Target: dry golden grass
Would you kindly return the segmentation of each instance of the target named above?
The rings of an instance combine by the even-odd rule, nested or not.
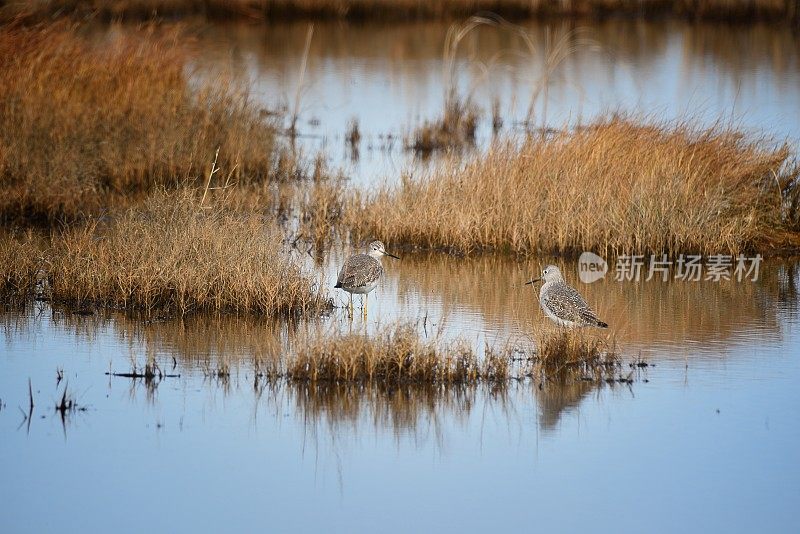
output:
[[[704,0],[700,2],[685,0],[580,0],[568,2],[553,2],[522,0],[441,0],[433,2],[421,2],[417,0],[207,0],[200,2],[185,0],[52,0],[40,1],[12,0],[0,13],[5,18],[21,16],[37,20],[56,15],[71,14],[81,16],[93,14],[106,19],[114,18],[141,19],[201,15],[211,18],[267,19],[309,17],[327,18],[380,19],[447,18],[468,16],[480,11],[491,11],[513,19],[537,16],[599,16],[613,14],[624,14],[638,16],[671,14],[693,19],[752,21],[752,20],[797,21],[799,16],[797,3],[780,0],[757,0],[750,2],[735,0]]]
[[[420,383],[453,384],[482,381],[499,382],[507,380],[510,375],[510,362],[508,354],[489,351],[480,359],[467,343],[458,342],[442,348],[434,341],[424,343],[411,325],[398,324],[383,329],[374,335],[353,334],[341,336],[316,335],[300,342],[287,365],[287,376],[292,380],[322,381],[352,383]]]
[[[45,256],[45,272],[49,283],[44,293],[53,300],[81,306],[96,305],[181,315],[197,311],[217,311],[284,316],[314,315],[331,306],[325,291],[285,253],[280,232],[256,216],[229,212],[221,208],[200,208],[197,196],[180,190],[174,193],[156,193],[140,207],[129,209],[118,218],[82,227],[68,229],[54,235]],[[27,280],[31,258],[37,252],[23,243],[13,257],[4,257],[0,272],[13,274],[20,280]]]
[[[613,338],[608,338],[590,330],[554,328],[543,327],[535,334],[536,342],[536,355],[534,359],[533,374],[547,379],[569,377],[599,380],[612,375],[619,366],[619,357],[616,342]]]
[[[370,196],[356,199],[347,207],[346,222],[359,235],[379,235],[387,242],[409,246],[446,249],[463,253],[491,250],[520,253],[593,251],[610,255],[635,252],[678,253],[735,253],[781,246],[797,246],[797,170],[786,147],[774,149],[759,141],[751,142],[736,131],[717,129],[697,131],[685,125],[663,126],[613,118],[573,132],[530,138],[521,145],[499,144],[463,165],[456,160],[417,180],[404,179],[398,187],[387,187]]]
[[[0,236],[0,297],[6,298],[23,297],[27,296],[36,285],[40,278],[39,274],[43,264],[43,247],[42,240],[31,234],[17,235],[11,232],[1,231]]]
[[[263,181],[276,172],[274,162],[274,128],[262,120],[245,92],[233,81],[220,81],[218,85],[192,83],[187,72],[188,57],[173,35],[156,37],[153,32],[125,33],[106,38],[102,43],[91,43],[79,36],[78,29],[62,24],[48,27],[23,28],[5,26],[0,33],[0,219],[49,223],[95,214],[110,205],[162,185],[172,186],[203,179],[218,148],[218,165],[232,182]]]

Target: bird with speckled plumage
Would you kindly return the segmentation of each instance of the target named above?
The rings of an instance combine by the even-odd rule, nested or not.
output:
[[[335,288],[340,288],[350,294],[349,309],[349,316],[353,317],[353,294],[359,294],[364,295],[364,303],[362,307],[364,318],[367,314],[367,303],[368,295],[377,285],[384,271],[380,257],[387,256],[398,259],[398,257],[387,252],[384,245],[381,241],[373,241],[368,245],[366,253],[350,256],[345,262],[340,271]]]
[[[577,290],[566,284],[559,268],[553,265],[548,265],[542,272],[542,276],[526,283],[526,285],[540,281],[544,281],[539,293],[539,302],[542,309],[547,316],[558,325],[567,328],[585,327],[589,326],[594,327],[607,328],[608,324],[598,319],[596,314]]]

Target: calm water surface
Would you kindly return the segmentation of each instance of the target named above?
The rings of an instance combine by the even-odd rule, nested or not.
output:
[[[574,25],[530,23],[523,26],[535,47],[532,53],[512,31],[483,27],[462,39],[455,58],[455,79],[462,97],[469,95],[483,115],[478,128],[478,146],[485,146],[492,138],[491,113],[493,102],[498,101],[503,134],[518,135],[525,129],[519,124],[529,118],[533,128],[566,128],[617,111],[664,121],[687,120],[700,126],[720,123],[797,146],[800,133],[800,38],[789,29],[755,25],[743,27],[613,20],[593,25]],[[322,148],[334,166],[344,168],[354,183],[367,187],[378,179],[395,180],[403,172],[427,168],[402,146],[417,125],[441,116],[446,84],[442,54],[448,25],[440,23],[377,25],[315,23],[303,80],[299,76],[308,32],[308,23],[274,26],[220,25],[200,30],[197,42],[199,71],[213,77],[215,73],[233,71],[250,79],[253,95],[267,107],[299,112],[300,144],[314,154]],[[542,86],[544,58],[560,44],[571,50],[553,70],[528,115],[535,88]],[[345,134],[349,120],[358,119],[362,136],[356,154],[346,145]]]
[[[794,531],[800,506],[800,330],[798,326],[798,264],[792,260],[767,262],[757,282],[616,282],[611,275],[591,285],[579,284],[574,263],[546,258],[457,258],[440,255],[410,255],[386,263],[387,277],[371,298],[369,320],[348,322],[341,307],[320,321],[286,324],[243,318],[201,316],[182,321],[143,321],[100,311],[86,317],[42,303],[0,311],[0,532],[11,532],[291,530],[366,532],[517,530],[660,532],[689,531]],[[547,109],[538,101],[534,118],[537,124],[561,128],[615,109],[671,119],[690,116],[708,124],[720,117],[793,143],[800,139],[800,69],[797,37],[785,30],[611,22],[584,30],[594,44],[576,49],[550,81]],[[464,339],[476,347],[532,344],[532,330],[545,321],[526,282],[544,263],[557,262],[617,334],[626,362],[639,357],[650,363],[630,386],[569,382],[536,386],[525,381],[497,391],[482,387],[441,389],[313,388],[254,380],[254,371],[290,351],[297,338],[312,332],[376,332],[395,321],[411,321],[425,338]],[[425,166],[403,150],[400,139],[419,121],[437,116],[443,98],[441,49],[447,27],[437,24],[354,26],[316,24],[301,101],[301,143],[312,151],[321,148],[362,188]],[[196,42],[200,72],[209,76],[231,68],[247,74],[265,108],[292,104],[307,25],[237,26],[203,28]],[[484,30],[464,41],[460,81],[487,113],[494,96],[501,100],[506,132],[519,133],[539,64],[509,52],[492,64],[491,57],[520,45],[506,33]],[[104,374],[142,366],[149,357],[178,377],[164,379],[156,386]],[[347,250],[336,249],[322,262],[308,264],[329,287]],[[355,159],[343,139],[348,119],[359,119],[364,138]],[[61,417],[52,409],[66,386],[83,409]],[[476,78],[475,62],[491,63],[491,83]],[[486,120],[479,131],[479,149],[492,137]],[[538,44],[547,38],[544,26],[528,27]],[[27,421],[29,378],[37,405]],[[224,364],[232,370],[227,380],[212,375]],[[333,293],[337,307],[346,304],[345,294]]]
[[[410,257],[389,266],[389,275],[374,297],[366,325],[357,317],[351,326],[340,308],[323,321],[290,326],[249,319],[198,317],[187,321],[143,322],[112,314],[76,315],[41,304],[3,313],[0,340],[0,461],[5,478],[0,493],[4,532],[77,531],[96,529],[140,530],[145,523],[156,530],[290,530],[374,531],[519,529],[524,527],[573,531],[601,527],[621,531],[790,531],[800,502],[800,464],[796,444],[800,436],[800,366],[797,304],[798,264],[769,262],[759,282],[617,282],[611,279],[580,287],[617,331],[629,359],[641,356],[655,366],[644,369],[631,387],[582,382],[550,383],[541,389],[525,381],[494,392],[481,387],[440,389],[309,388],[281,383],[254,383],[254,365],[284,352],[309,329],[375,331],[380,323],[427,314],[430,330],[446,323],[446,331],[477,340],[525,339],[533,324],[544,320],[522,282],[539,261]],[[165,379],[156,386],[103,375],[107,370],[126,371],[150,357],[181,377]],[[85,410],[72,413],[63,421],[52,408],[66,383]],[[29,426],[22,416],[28,405],[27,379],[32,380],[36,404]],[[224,361],[232,367],[228,380],[207,376]],[[58,368],[65,379],[57,386]]]

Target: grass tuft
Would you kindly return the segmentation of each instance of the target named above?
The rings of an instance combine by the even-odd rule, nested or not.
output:
[[[441,349],[435,342],[422,342],[412,325],[398,324],[387,328],[370,337],[359,334],[339,336],[328,336],[318,335],[301,342],[287,366],[289,380],[320,382],[404,384],[408,383],[455,384],[484,381],[489,382],[504,382],[510,377],[510,360],[507,354],[490,351],[481,359],[466,342],[457,342]]]
[[[442,117],[435,121],[426,121],[416,130],[408,147],[417,153],[424,156],[436,151],[455,149],[474,144],[479,115],[476,107],[470,104],[465,104],[458,100],[451,100],[446,107]]]
[[[596,337],[586,330],[568,330],[561,328],[544,328],[536,335],[537,347],[533,370],[534,374],[542,377],[553,378],[570,376],[586,379],[600,380],[608,376],[612,376],[614,372],[620,365],[618,351],[615,340]]]

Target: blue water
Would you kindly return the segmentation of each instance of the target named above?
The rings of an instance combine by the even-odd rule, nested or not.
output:
[[[80,317],[39,305],[22,312],[5,312],[0,337],[0,473],[0,512],[4,532],[113,530],[166,532],[236,530],[373,532],[522,530],[655,532],[792,531],[800,499],[800,415],[800,339],[795,299],[779,263],[750,291],[773,306],[763,309],[764,322],[748,316],[747,308],[715,315],[727,326],[686,327],[670,336],[671,324],[665,321],[659,338],[643,327],[629,330],[626,362],[643,346],[651,366],[640,371],[633,385],[548,384],[541,390],[531,383],[513,384],[502,394],[480,387],[463,390],[313,394],[281,381],[254,389],[252,356],[291,337],[286,327],[228,318],[148,325],[116,315]],[[141,365],[151,353],[165,371],[181,374],[150,389],[142,382],[104,375],[107,370],[128,371],[134,361]],[[53,408],[66,383],[83,410],[68,413],[64,422]],[[393,281],[383,287],[376,315],[398,296]],[[205,376],[224,359],[232,363],[228,381]],[[21,413],[28,407],[28,377],[33,385],[36,405],[29,426]],[[727,308],[736,298],[721,290],[708,304]],[[661,292],[657,287],[642,283],[636,290],[646,302]],[[340,309],[323,323],[324,328],[347,324]],[[594,290],[599,293],[620,290],[610,281]],[[461,319],[455,313],[448,328],[458,330]],[[63,368],[64,380],[56,386],[56,369]],[[522,307],[523,317],[537,312]]]
[[[567,128],[618,112],[657,122],[686,122],[698,126],[732,126],[755,137],[768,136],[776,143],[800,147],[800,47],[796,31],[764,25],[740,26],[698,24],[670,21],[654,22],[610,20],[593,24],[526,23],[520,28],[528,34],[536,50],[532,54],[513,31],[484,27],[467,34],[457,48],[454,78],[462,100],[468,99],[481,110],[477,136],[477,147],[485,147],[492,137],[492,105],[498,100],[503,135],[520,135],[533,95],[537,94],[530,119],[533,127]],[[379,181],[395,182],[403,172],[421,173],[430,166],[402,148],[417,126],[441,116],[446,86],[443,49],[449,23],[434,22],[382,25],[315,22],[305,71],[300,75],[309,24],[305,23],[270,25],[216,25],[202,29],[196,42],[198,71],[213,78],[219,71],[240,73],[247,78],[253,99],[266,108],[298,113],[299,143],[312,157],[323,151],[333,168],[342,168],[354,184],[367,188]],[[350,120],[357,119],[362,137],[356,159],[344,141]],[[570,48],[553,69],[545,69],[544,57],[558,49]]]

